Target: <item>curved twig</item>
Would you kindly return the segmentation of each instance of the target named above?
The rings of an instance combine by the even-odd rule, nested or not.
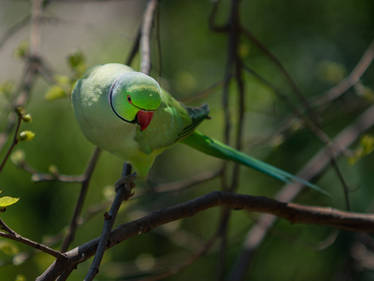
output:
[[[223,206],[237,210],[241,209],[251,212],[257,212],[271,214],[288,220],[292,223],[300,223],[322,225],[358,232],[374,233],[374,214],[369,214],[357,213],[337,210],[332,208],[307,206],[291,203],[282,202],[264,197],[239,194],[235,194],[230,192],[216,191],[175,206],[156,211],[142,218],[119,226],[110,233],[106,248],[110,248],[131,237],[145,233],[161,225],[180,219],[190,217],[204,210],[218,206]],[[65,253],[68,259],[63,260],[57,260],[41,275],[35,280],[40,281],[54,280],[68,268],[83,262],[95,254],[100,238],[96,238]]]

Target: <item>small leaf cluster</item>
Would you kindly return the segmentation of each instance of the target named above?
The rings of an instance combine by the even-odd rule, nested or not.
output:
[[[26,41],[22,41],[19,45],[15,50],[14,53],[15,57],[22,59],[26,58],[29,54],[29,42]]]
[[[19,198],[12,197],[8,196],[4,196],[0,197],[0,211],[5,211],[6,208],[18,202],[19,200]],[[1,193],[2,193],[1,189],[0,192]]]
[[[374,137],[369,135],[364,135],[361,139],[359,144],[358,146],[353,153],[353,154],[349,159],[349,163],[353,165],[354,164],[359,160],[364,157],[368,155],[374,151]]]
[[[27,123],[32,121],[32,117],[31,114],[25,112],[24,108],[22,107],[17,107],[16,110],[17,114],[18,114],[22,121]],[[19,141],[30,141],[35,137],[35,133],[29,130],[24,130],[19,133],[18,138]]]
[[[14,83],[10,81],[4,81],[4,82],[0,84],[0,96],[5,96],[3,97],[9,98],[14,90]]]
[[[45,95],[46,100],[55,100],[63,98],[69,97],[74,86],[76,80],[80,78],[83,75],[87,68],[85,58],[82,52],[79,51],[72,54],[67,57],[67,63],[71,71],[70,76],[62,75],[55,75],[54,77],[55,83],[48,89]]]
[[[365,99],[371,103],[373,103],[374,101],[374,92],[371,88],[366,86],[361,83],[357,83],[354,88],[357,95]]]

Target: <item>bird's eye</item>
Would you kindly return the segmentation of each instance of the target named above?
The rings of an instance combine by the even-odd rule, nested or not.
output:
[[[131,104],[131,98],[128,94],[127,99]]]

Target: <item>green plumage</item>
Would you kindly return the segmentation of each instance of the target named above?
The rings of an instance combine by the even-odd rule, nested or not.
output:
[[[317,186],[301,178],[284,171],[271,165],[247,155],[230,147],[199,132],[195,131],[189,136],[185,139],[182,142],[202,152],[212,156],[227,160],[230,160],[252,168],[263,173],[286,183],[293,181],[297,181],[315,190],[328,195],[328,193]]]
[[[156,156],[177,142],[183,143],[202,152],[222,159],[231,160],[252,168],[284,182],[297,181],[323,193],[327,193],[314,185],[304,180],[247,155],[202,134],[194,130],[204,119],[208,119],[209,110],[206,105],[196,108],[186,107],[161,88],[155,80],[124,65],[118,64],[107,64],[92,68],[82,79],[78,80],[72,94],[72,98],[74,109],[77,119],[84,134],[91,142],[131,163],[139,176],[146,177],[152,165]]]

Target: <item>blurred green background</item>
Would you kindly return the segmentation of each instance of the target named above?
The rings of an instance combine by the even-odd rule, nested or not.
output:
[[[374,2],[370,0],[285,1],[265,0],[242,0],[240,10],[242,24],[253,32],[280,60],[291,74],[308,100],[321,95],[348,75],[372,40],[374,33]],[[48,18],[41,23],[40,54],[58,75],[69,77],[73,74],[66,59],[72,55],[83,55],[86,67],[111,62],[124,62],[131,47],[145,7],[145,1],[62,1],[48,1],[42,15]],[[196,94],[223,79],[227,57],[227,36],[210,31],[208,21],[213,1],[203,0],[161,0],[158,19],[160,52],[155,35],[152,42],[152,75],[176,98],[187,101]],[[247,276],[247,280],[374,280],[374,254],[351,233],[341,233],[329,247],[320,251],[317,246],[332,234],[332,229],[316,226],[294,225],[282,220],[277,223],[257,252]],[[164,270],[182,263],[214,233],[219,222],[220,209],[214,208],[179,222],[172,223],[146,234],[133,238],[106,252],[100,273],[95,280],[124,280]],[[26,108],[33,118],[32,124],[24,124],[22,128],[34,131],[37,137],[30,142],[22,142],[16,148],[24,152],[27,163],[40,172],[48,172],[53,165],[63,174],[81,174],[94,148],[83,136],[74,117],[69,97],[50,100],[44,98],[51,86],[39,77]],[[310,131],[302,127],[274,138],[269,138],[290,114],[290,109],[281,102],[270,89],[246,72],[244,76],[246,85],[245,126],[243,151],[291,172],[297,172],[323,145]],[[0,215],[5,222],[19,233],[36,241],[44,241],[59,234],[70,221],[81,185],[52,182],[34,184],[29,173],[17,168],[10,160],[0,175],[0,187],[4,194],[22,198],[19,202]],[[151,172],[150,180],[155,183],[164,183],[189,178],[200,173],[218,169],[222,162],[177,144],[158,158]],[[322,117],[324,130],[332,137],[349,124],[374,101],[372,66],[360,80],[365,91],[354,88],[332,104]],[[21,244],[0,239],[0,281],[7,281],[22,278],[33,281],[53,260],[48,255],[35,252]],[[220,188],[220,181],[216,179],[181,192],[157,195],[139,185],[135,192],[146,192],[145,196],[124,205],[116,223],[124,223],[155,210],[194,198]],[[374,158],[370,153],[352,165],[346,156],[339,159],[339,166],[352,191],[350,197],[353,211],[367,211],[373,203],[372,187]],[[84,216],[90,209],[111,197],[112,185],[120,175],[122,163],[117,157],[104,152],[101,156],[93,177],[83,211]],[[0,84],[9,83],[16,87],[20,80],[24,61],[15,55],[17,49],[29,40],[30,26],[28,23],[0,46]],[[246,63],[288,95],[296,106],[302,108],[281,73],[267,57],[243,37],[240,44],[240,55]],[[233,213],[229,227],[229,241],[225,269],[228,274],[240,251],[245,235],[258,216],[238,211]],[[297,202],[345,208],[340,182],[329,167],[317,183],[334,195],[331,200],[308,190],[298,197]],[[206,96],[186,103],[190,105],[209,104],[212,119],[203,123],[199,130],[218,139],[222,139],[224,124],[220,87]],[[211,251],[180,273],[165,280],[215,280],[219,254],[218,247],[214,247]],[[272,197],[282,186],[279,182],[242,167],[238,192]],[[12,26],[30,13],[31,3],[25,0],[0,0],[0,37]],[[79,227],[73,247],[98,236],[101,232],[103,219],[102,212]],[[0,131],[4,130],[7,123],[8,97],[3,89],[0,94]],[[69,280],[82,280],[91,262],[84,262],[74,271]],[[218,22],[224,23],[228,17],[229,1],[222,1],[218,14]],[[236,87],[230,87],[231,114],[236,125]],[[139,57],[133,62],[133,67],[139,69]],[[351,149],[353,152],[361,147],[358,141]],[[2,160],[9,142],[0,154]],[[33,255],[23,260],[24,253]],[[368,131],[369,138],[373,131]]]

